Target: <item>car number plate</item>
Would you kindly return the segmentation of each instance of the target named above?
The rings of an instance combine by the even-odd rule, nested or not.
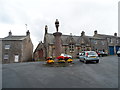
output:
[[[94,56],[90,57],[93,58],[97,58]]]

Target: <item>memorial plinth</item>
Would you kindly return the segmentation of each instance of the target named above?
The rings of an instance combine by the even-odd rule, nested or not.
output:
[[[60,32],[57,32],[53,33],[53,34],[55,38],[55,55],[56,57],[60,56],[61,52],[62,52],[62,48],[61,37],[62,33]]]

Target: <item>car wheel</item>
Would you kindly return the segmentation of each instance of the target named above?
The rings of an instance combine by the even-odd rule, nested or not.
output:
[[[87,64],[87,62],[88,61],[84,60],[84,63]]]
[[[99,63],[99,60],[97,60],[96,63]]]
[[[82,62],[81,58],[79,61]]]

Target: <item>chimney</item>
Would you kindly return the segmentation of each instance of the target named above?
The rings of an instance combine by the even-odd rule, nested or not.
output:
[[[97,30],[95,30],[94,33],[94,35],[98,34]]]
[[[10,29],[9,36],[12,36],[12,33]]]
[[[29,29],[26,33],[26,36],[30,35]]]
[[[85,32],[83,31],[82,30],[81,36],[85,36]]]
[[[49,33],[48,32],[48,28],[46,24],[45,26],[45,34]]]
[[[114,33],[114,36],[117,36],[117,33]]]
[[[70,33],[70,36],[72,36],[72,33]]]

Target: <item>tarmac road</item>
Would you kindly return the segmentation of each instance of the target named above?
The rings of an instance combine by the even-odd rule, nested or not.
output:
[[[91,63],[85,64],[77,59],[74,60],[74,63],[67,67],[47,67],[43,65],[46,62],[35,62],[21,63],[3,64],[2,75],[3,75],[2,80],[3,78],[2,84],[3,88],[118,88],[118,57],[116,56],[108,56],[106,57],[101,57],[100,59],[100,63],[96,64],[97,63]]]

